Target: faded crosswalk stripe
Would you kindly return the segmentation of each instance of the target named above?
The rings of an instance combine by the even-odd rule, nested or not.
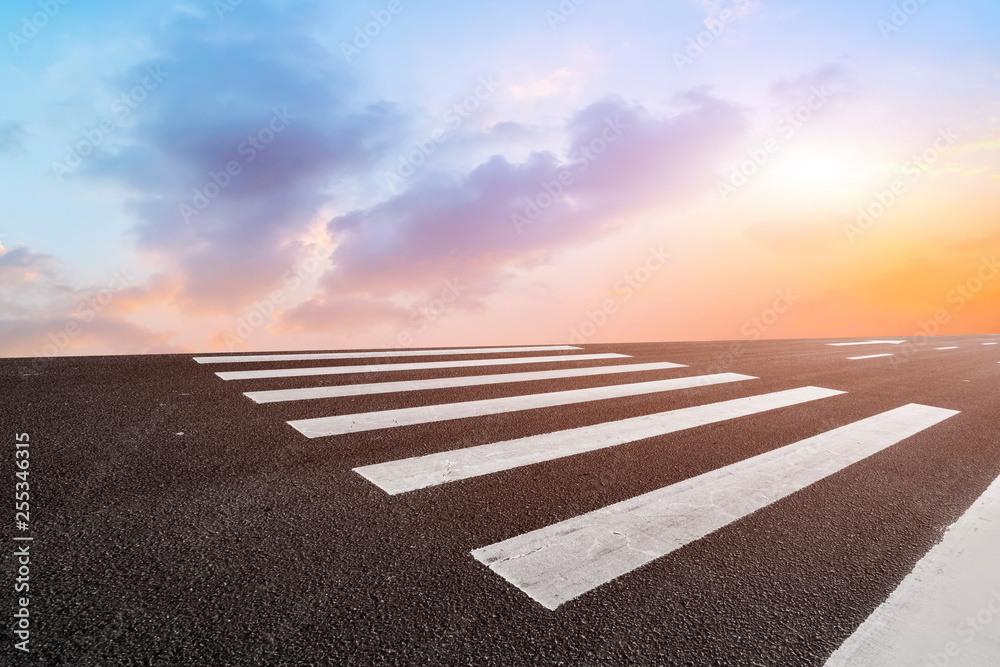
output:
[[[473,551],[472,555],[549,610],[677,549],[958,413],[953,410],[910,404],[679,483],[592,512]],[[748,495],[747,489],[760,489],[758,494]]]
[[[651,363],[614,365],[530,372],[438,378],[409,381],[372,383],[245,392],[246,396],[258,403],[265,403],[388,393],[498,384],[637,372],[683,368],[684,365],[668,362],[655,362]]]
[[[422,488],[619,445],[833,396],[844,392],[813,387],[806,387],[708,404],[489,444],[458,450],[356,468],[355,471],[390,494],[397,494]]]
[[[302,434],[311,438],[478,416],[504,413],[676,390],[701,386],[755,379],[754,377],[732,373],[715,374],[581,389],[514,396],[501,398],[380,411],[374,412],[296,420],[287,422]]]

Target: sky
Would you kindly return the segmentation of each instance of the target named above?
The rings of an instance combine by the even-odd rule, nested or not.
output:
[[[137,3],[118,0],[10,0],[0,8],[0,356],[32,356],[623,342],[1000,333],[1000,7],[994,0],[816,1],[758,0],[572,0],[315,2],[283,0],[200,0]]]

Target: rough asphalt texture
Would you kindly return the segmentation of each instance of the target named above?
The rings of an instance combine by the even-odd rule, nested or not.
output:
[[[585,352],[620,352],[634,358],[603,361],[552,364],[225,382],[214,371],[322,365],[383,363],[392,359],[200,365],[188,355],[0,360],[4,449],[1,491],[9,500],[4,532],[4,608],[13,609],[14,433],[28,432],[31,443],[31,654],[15,651],[9,630],[0,650],[2,664],[147,665],[285,664],[497,665],[821,665],[1000,473],[1000,346],[981,345],[1000,336],[934,338],[906,358],[898,345],[829,347],[826,340],[586,345]],[[550,612],[469,556],[471,550],[638,495],[910,402],[959,410],[961,414]],[[806,385],[848,391],[830,399],[392,497],[351,471],[358,466]],[[287,420],[732,371],[761,379],[718,386],[310,440],[286,425]],[[241,391],[550,369],[654,361],[678,362],[689,368],[610,376],[256,405]],[[848,362],[847,357],[891,351],[906,362],[893,366],[888,358]]]

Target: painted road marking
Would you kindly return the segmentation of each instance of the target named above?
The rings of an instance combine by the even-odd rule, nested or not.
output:
[[[440,378],[411,381],[389,382],[248,392],[243,393],[257,403],[262,403],[363,395],[497,384],[588,376],[684,368],[684,365],[668,362],[603,366],[518,373]]]
[[[865,419],[752,458],[616,504],[473,551],[471,555],[550,610],[624,574],[680,548],[958,413],[951,410],[911,404]],[[747,488],[760,491],[748,495]]]
[[[943,350],[958,349],[958,346],[950,346],[946,347],[934,348],[937,350]]]
[[[566,355],[493,359],[456,360],[452,361],[381,364],[350,366],[329,366],[319,367],[217,372],[216,375],[225,380],[236,380],[361,373],[373,373],[467,367],[507,365],[517,364],[569,362],[629,358],[629,355],[614,353],[601,353],[603,354]]]
[[[197,363],[237,363],[327,359],[325,360],[418,356],[443,356],[467,354],[481,354],[529,352],[580,350],[584,348],[566,345],[518,347],[476,348],[425,350],[388,350],[357,352],[283,354],[194,357]]]
[[[903,340],[868,340],[870,341],[856,342],[828,343],[827,346],[853,346],[862,345],[885,344],[896,344],[896,345],[906,342]]]
[[[457,450],[356,468],[356,472],[392,495],[445,483],[628,443],[841,394],[845,392],[812,387],[805,387],[675,410]]]
[[[859,360],[875,358],[881,357],[894,356],[892,353],[883,353],[885,354],[880,354],[861,356],[848,358],[848,360]]]
[[[987,490],[945,534],[942,541],[930,550],[898,587],[827,661],[826,667],[900,665],[1000,665],[1000,570],[997,566],[997,555],[1000,550],[1000,480],[995,480]]]
[[[723,373],[703,376],[696,376],[564,391],[541,393],[482,400],[408,408],[289,421],[288,423],[304,435],[311,438],[471,417],[504,413],[676,390],[701,386],[755,379],[754,377],[732,373]]]
[[[986,342],[988,343],[983,343],[983,345],[988,346],[996,345],[999,343],[995,342]]]

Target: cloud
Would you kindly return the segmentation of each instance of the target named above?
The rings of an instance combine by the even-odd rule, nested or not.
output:
[[[417,174],[409,189],[371,208],[355,210],[330,220],[327,231],[339,242],[332,259],[335,268],[321,280],[322,293],[306,306],[291,310],[285,317],[290,324],[322,328],[344,318],[357,298],[387,302],[406,296],[426,296],[450,278],[469,285],[462,302],[472,308],[505,280],[511,271],[544,263],[560,251],[599,239],[625,227],[638,212],[688,199],[712,184],[720,157],[745,138],[746,126],[743,110],[698,90],[677,98],[678,112],[670,118],[657,118],[642,108],[611,99],[592,104],[571,118],[563,130],[566,140],[565,158],[549,152],[535,152],[523,162],[513,163],[497,154],[463,175]]]
[[[84,351],[91,353],[120,354],[175,353],[184,351],[168,343],[175,333],[155,331],[145,326],[114,317],[99,316],[91,320],[79,317],[57,317],[18,319],[0,319],[0,357],[27,357],[48,358],[65,355],[79,354]]]
[[[308,7],[285,13],[269,7],[229,14],[222,24],[178,13],[153,42],[156,58],[138,64],[117,81],[123,94],[154,71],[158,82],[138,104],[115,146],[103,146],[80,169],[85,177],[110,181],[128,191],[126,209],[137,221],[130,233],[140,251],[161,264],[173,290],[145,289],[139,299],[159,299],[185,316],[237,314],[276,288],[307,251],[323,209],[348,206],[333,193],[363,189],[375,170],[407,143],[408,118],[391,103],[357,105],[353,78],[339,58],[312,40],[318,14]],[[429,165],[407,181],[404,190],[377,203],[338,214],[323,229],[336,243],[331,270],[320,279],[318,292],[277,317],[276,330],[306,330],[403,324],[413,316],[405,305],[437,292],[448,279],[468,285],[461,306],[472,309],[517,271],[548,262],[561,251],[597,240],[622,229],[644,210],[686,200],[712,184],[720,158],[746,135],[745,110],[698,90],[677,97],[673,116],[655,116],[642,107],[611,98],[583,108],[556,131],[565,139],[563,152],[537,151],[515,160],[498,153],[461,172],[438,172]],[[481,136],[530,143],[534,128],[500,120]],[[573,78],[569,70],[559,72],[531,94],[540,94]],[[514,216],[531,217],[530,224],[515,227]]]
[[[335,297],[330,298],[320,295],[311,298],[296,307],[293,312],[283,319],[282,328],[284,332],[297,331],[320,330],[329,332],[340,331],[352,331],[381,325],[404,326],[412,316],[411,311],[387,300],[370,299],[359,296]]]
[[[510,84],[508,88],[513,98],[518,101],[543,99],[559,94],[563,94],[570,90],[575,93],[579,91],[585,81],[582,77],[582,71],[567,67],[563,67],[546,77],[537,78],[522,85]]]
[[[130,233],[139,251],[160,264],[172,290],[145,288],[138,299],[157,300],[187,316],[237,314],[278,286],[309,248],[323,209],[347,206],[333,193],[363,189],[375,170],[407,143],[408,118],[390,102],[359,106],[355,101],[355,82],[340,60],[312,40],[317,14],[307,7],[287,14],[265,6],[254,12],[234,12],[221,24],[178,13],[153,42],[157,58],[139,63],[117,81],[123,94],[154,71],[159,81],[137,105],[118,143],[101,147],[79,170],[84,177],[111,181],[128,191],[126,209],[137,221]],[[746,134],[744,111],[701,90],[677,98],[674,116],[660,117],[618,100],[604,100],[582,109],[557,130],[565,140],[565,152],[536,151],[513,162],[499,153],[462,172],[435,172],[429,165],[407,181],[406,189],[377,203],[337,215],[324,229],[336,243],[332,269],[319,280],[319,292],[279,316],[274,330],[326,329],[339,326],[401,325],[413,317],[406,305],[440,290],[446,280],[464,281],[463,307],[473,308],[518,270],[547,262],[561,251],[615,233],[641,211],[686,199],[711,183],[718,158]],[[503,138],[530,143],[535,128],[499,121],[480,134],[492,141]],[[563,190],[521,234],[511,220],[545,198],[554,183]],[[568,173],[573,183],[558,183]]]
[[[797,105],[802,103],[817,91],[822,90],[826,95],[840,97],[851,96],[858,92],[859,85],[845,67],[836,63],[825,63],[812,71],[801,74],[793,78],[782,78],[771,84],[768,91],[771,97],[780,104],[784,105],[788,104]]]
[[[27,246],[17,246],[11,249],[6,249],[0,246],[0,290],[15,287],[22,289],[26,284],[38,282],[53,277],[57,261],[50,255],[32,252]]]
[[[761,7],[759,0],[696,0],[704,9],[706,13],[706,26],[708,21],[722,21],[723,13],[729,11],[738,19],[744,18],[752,13]]]
[[[0,356],[58,356],[82,351],[112,353],[135,353],[180,351],[168,343],[175,334],[171,332],[156,332],[143,325],[128,320],[129,316],[149,298],[150,286],[138,286],[124,271],[112,271],[104,282],[92,285],[73,285],[64,276],[58,261],[50,255],[34,252],[24,245],[7,250],[0,247]],[[149,285],[158,286],[160,281],[154,279]]]
[[[22,124],[16,121],[7,121],[0,124],[0,157],[13,157],[21,155],[25,153],[24,141],[27,136],[27,133]]]
[[[132,193],[127,209],[139,221],[131,233],[140,249],[159,257],[179,284],[178,303],[187,312],[236,311],[275,286],[306,250],[305,236],[331,185],[367,171],[386,150],[398,125],[395,108],[382,102],[358,109],[353,102],[354,83],[338,60],[308,37],[316,18],[300,6],[292,15],[259,6],[253,11],[231,13],[223,24],[180,16],[164,31],[156,50],[163,56],[138,65],[121,79],[123,91],[152,69],[163,79],[134,112],[137,119],[124,149],[104,152],[88,164],[85,174],[121,183]]]

